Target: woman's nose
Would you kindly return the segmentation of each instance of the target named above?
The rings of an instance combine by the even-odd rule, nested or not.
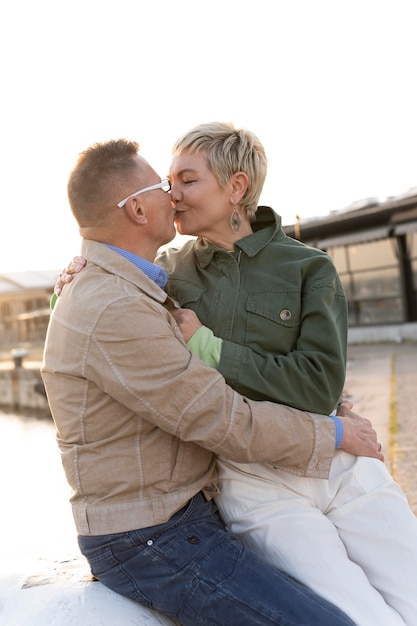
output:
[[[171,202],[174,207],[179,200],[179,195],[177,187],[173,184],[171,184],[171,188],[170,192]]]

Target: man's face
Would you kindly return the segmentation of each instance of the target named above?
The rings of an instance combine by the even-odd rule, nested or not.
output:
[[[144,212],[147,220],[147,235],[156,243],[158,247],[170,242],[174,238],[176,233],[174,223],[175,211],[172,205],[170,193],[165,191],[161,188],[146,191],[136,196],[137,202]],[[145,159],[138,155],[138,181],[140,181],[140,190],[161,183],[161,179]]]

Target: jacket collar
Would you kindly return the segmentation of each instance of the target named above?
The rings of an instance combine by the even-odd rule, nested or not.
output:
[[[163,290],[131,261],[124,257],[120,254],[102,243],[93,240],[83,239],[82,241],[81,254],[89,263],[93,263],[107,272],[116,275],[122,279],[131,283],[150,297],[160,303],[165,304],[169,309],[171,300]]]
[[[269,207],[265,206],[259,206],[255,215],[255,219],[252,225],[254,230],[253,234],[247,236],[236,242],[235,247],[243,251],[248,257],[253,257],[269,244],[277,236],[283,236],[281,225],[281,217]],[[225,251],[216,247],[203,238],[199,238],[195,241],[194,248],[196,257],[200,266],[205,267],[211,262],[215,253],[221,253]]]

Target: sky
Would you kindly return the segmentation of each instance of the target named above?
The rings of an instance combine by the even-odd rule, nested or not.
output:
[[[167,175],[173,141],[182,133],[200,123],[218,120],[249,128],[259,136],[268,156],[268,174],[261,200],[282,216],[283,225],[345,208],[354,201],[373,197],[382,201],[417,186],[417,99],[416,78],[417,38],[415,34],[417,7],[415,0],[237,0],[116,0],[9,0],[0,6],[1,102],[0,108],[1,172],[0,184],[1,218],[0,273],[29,270],[62,269],[80,250],[80,238],[66,198],[67,177],[79,153],[94,142],[123,137],[140,142],[140,152],[163,178]]]

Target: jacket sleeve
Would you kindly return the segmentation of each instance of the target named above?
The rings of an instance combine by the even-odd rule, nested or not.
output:
[[[231,341],[223,340],[220,362],[217,368],[231,386],[243,394],[255,399],[266,399],[306,410],[328,414],[333,411],[340,399],[345,379],[346,348],[347,342],[347,303],[338,275],[332,263],[325,263],[316,276],[313,272],[306,278],[301,295],[301,310],[299,332],[296,344],[287,354],[260,353]]]
[[[88,358],[88,378],[128,411],[133,411],[142,419],[185,441],[192,442],[238,462],[268,462],[299,475],[326,477],[335,451],[335,426],[327,416],[314,417],[299,410],[269,402],[258,402],[242,397],[229,387],[218,372],[191,355],[172,316],[160,304],[144,298],[138,311],[138,298],[123,298],[107,306],[95,328]],[[101,362],[101,369],[95,369],[95,362]],[[116,342],[113,328],[118,329]]]

